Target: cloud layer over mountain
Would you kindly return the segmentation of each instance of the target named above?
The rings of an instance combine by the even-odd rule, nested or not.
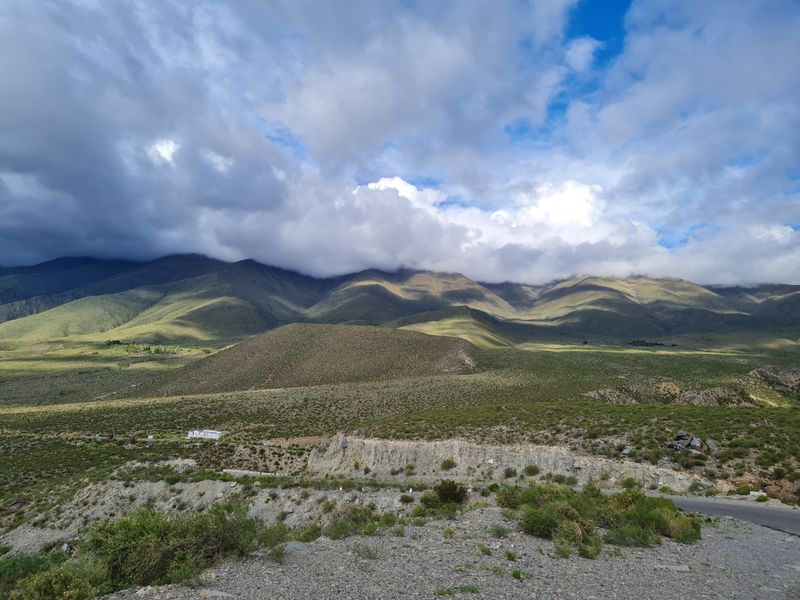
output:
[[[790,0],[740,2],[661,0],[615,3],[600,17],[586,18],[587,0],[417,2],[357,0],[329,3],[290,0],[219,2],[63,0],[55,3],[9,0],[0,11],[0,264],[28,263],[68,254],[144,258],[190,250],[229,260],[247,257],[317,275],[402,266],[459,271],[479,280],[541,282],[575,273],[672,275],[707,283],[800,282],[800,5]]]

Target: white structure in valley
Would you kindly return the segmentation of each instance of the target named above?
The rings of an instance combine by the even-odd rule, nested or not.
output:
[[[228,431],[212,430],[190,430],[187,435],[187,439],[203,439],[218,440],[228,434]]]

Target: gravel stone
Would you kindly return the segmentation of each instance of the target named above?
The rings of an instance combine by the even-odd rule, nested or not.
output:
[[[800,599],[800,538],[729,518],[705,524],[701,541],[688,546],[667,540],[653,548],[618,548],[606,545],[601,555],[593,561],[574,555],[567,559],[556,558],[553,543],[511,530],[503,539],[493,538],[487,529],[496,524],[514,527],[501,516],[499,508],[492,506],[469,511],[455,521],[440,521],[405,528],[405,535],[358,536],[338,541],[322,538],[306,545],[308,552],[290,552],[282,565],[260,556],[227,561],[214,569],[214,579],[206,585],[242,600],[391,599],[430,599],[439,587],[457,591],[460,586],[473,585],[479,590],[473,598],[548,599],[577,600],[611,598],[623,600],[642,600],[681,597],[727,600],[748,598]],[[193,589],[171,586],[148,589],[146,600],[181,600],[201,597],[207,590],[203,586]],[[375,559],[364,559],[347,550],[355,544],[367,545],[376,550]],[[107,597],[116,600],[133,598],[127,591]],[[478,550],[479,543],[492,549],[488,556]],[[506,559],[506,549],[516,553],[516,561]],[[447,528],[454,530],[452,537],[443,535]],[[520,570],[521,579],[511,576],[514,570]]]

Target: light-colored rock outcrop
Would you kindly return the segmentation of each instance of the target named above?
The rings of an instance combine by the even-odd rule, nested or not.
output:
[[[711,483],[693,475],[681,473],[671,469],[625,460],[617,460],[580,454],[564,447],[528,445],[483,445],[456,439],[436,441],[413,441],[357,438],[339,434],[333,438],[325,452],[313,451],[309,458],[309,468],[321,475],[363,475],[363,467],[368,467],[370,474],[383,478],[390,478],[405,470],[407,466],[413,465],[413,478],[424,480],[437,480],[444,477],[465,480],[498,480],[503,478],[505,469],[511,467],[520,472],[528,465],[536,465],[541,471],[575,476],[580,484],[592,480],[619,484],[622,480],[632,477],[645,485],[667,486],[678,492],[684,492],[696,481],[710,487]],[[452,459],[457,464],[454,468],[444,471],[440,467],[445,459]]]

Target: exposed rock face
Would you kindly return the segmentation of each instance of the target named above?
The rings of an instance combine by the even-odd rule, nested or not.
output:
[[[664,404],[710,406],[724,405],[737,406],[753,406],[751,399],[745,390],[738,387],[715,387],[700,391],[691,389],[683,390],[673,383],[669,382],[661,382],[653,385],[640,384],[624,386],[617,388],[606,388],[588,392],[586,395],[596,400],[613,404],[629,405],[636,404]]]
[[[755,378],[762,381],[777,391],[800,399],[800,368],[770,366],[766,366],[754,370],[749,373],[750,377]]]
[[[423,480],[436,480],[444,478],[467,480],[502,480],[504,470],[510,466],[520,472],[528,465],[535,465],[544,472],[576,476],[581,484],[591,479],[598,481],[605,479],[612,483],[631,477],[646,485],[665,485],[679,492],[685,491],[696,481],[707,486],[711,483],[695,476],[656,466],[579,454],[563,447],[527,445],[482,445],[455,439],[436,441],[410,441],[356,438],[339,435],[333,438],[326,451],[313,451],[309,458],[309,468],[320,474],[351,475],[363,475],[363,468],[368,467],[370,473],[382,478],[390,478],[413,464],[413,478]],[[457,465],[443,472],[441,465],[445,459],[452,459]]]

